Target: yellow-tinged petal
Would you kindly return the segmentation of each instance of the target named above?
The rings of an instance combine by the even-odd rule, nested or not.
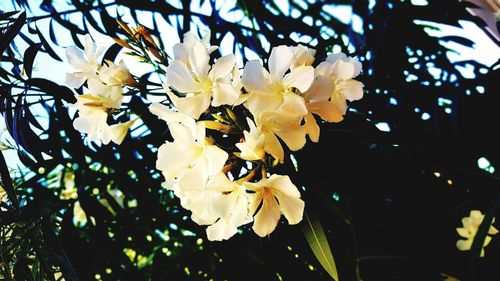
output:
[[[305,119],[304,129],[305,131],[309,136],[312,142],[318,142],[319,140],[320,132],[320,128],[317,123],[315,117],[310,113],[305,116],[304,121]]]
[[[456,245],[459,250],[464,251],[470,250],[472,245],[472,239],[467,239],[469,240],[458,240]]]
[[[261,237],[264,237],[268,235],[273,232],[277,225],[281,214],[280,209],[274,196],[269,192],[264,192],[262,196],[262,203],[261,207],[255,216],[254,219],[253,229],[255,233]]]
[[[314,79],[314,68],[310,66],[300,66],[295,68],[288,74],[287,74],[283,80],[283,84],[288,88],[292,88],[291,87],[299,89],[300,92],[303,93],[307,91],[311,85]]]

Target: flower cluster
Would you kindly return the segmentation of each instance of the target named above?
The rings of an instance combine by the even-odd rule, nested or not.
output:
[[[101,46],[97,46],[87,34],[85,39],[85,50],[83,51],[74,47],[69,47],[66,52],[68,62],[78,71],[66,74],[66,84],[75,88],[80,88],[86,82],[88,93],[77,96],[76,109],[77,107],[79,115],[74,121],[73,125],[77,130],[86,134],[89,139],[101,141],[106,145],[111,141],[117,144],[121,143],[135,120],[131,120],[124,123],[109,125],[108,120],[109,115],[119,110],[122,103],[123,87],[127,85],[134,85],[135,82],[124,63],[120,61],[119,65],[107,60],[103,66],[97,61],[105,49]]]
[[[164,187],[172,191],[180,200],[182,207],[192,212],[192,220],[201,225],[207,225],[208,240],[225,240],[233,236],[239,227],[253,222],[253,231],[262,238],[273,232],[283,214],[289,224],[297,224],[302,220],[305,204],[298,189],[288,176],[272,173],[277,166],[287,161],[289,152],[303,149],[308,135],[312,142],[319,142],[320,122],[340,122],[346,113],[347,102],[361,99],[363,95],[363,84],[353,79],[361,73],[361,62],[342,53],[330,55],[314,68],[315,50],[302,46],[279,46],[272,48],[266,67],[258,60],[247,62],[242,70],[236,65],[236,57],[232,54],[221,56],[212,62],[217,46],[210,46],[210,33],[199,41],[193,33],[186,33],[182,42],[173,45],[173,58],[170,62],[159,61],[166,69],[157,73],[166,77],[164,87],[167,100],[165,104],[151,104],[150,111],[166,122],[172,137],[158,148],[157,169],[161,171],[165,179]],[[79,96],[77,104],[80,116],[75,121],[75,128],[88,134],[90,138],[120,143],[120,139],[107,136],[112,126],[107,126],[105,117],[120,106],[121,87],[130,83],[131,77],[123,66],[108,62],[103,66],[97,65],[95,47],[88,41],[85,58],[73,49],[67,51],[70,62],[80,71],[68,76],[68,82],[77,88],[86,80],[91,94]],[[126,48],[130,43],[141,44],[135,38],[114,39]],[[95,122],[96,114],[103,114],[102,122]],[[85,120],[94,119],[91,127]],[[150,45],[156,46],[151,38]]]
[[[469,217],[462,218],[463,227],[459,228],[455,228],[458,234],[465,239],[458,240],[456,246],[461,251],[465,251],[470,250],[475,237],[484,218],[484,215],[478,210],[471,210]],[[486,235],[483,245],[481,247],[480,257],[484,257],[485,253],[484,247],[485,247],[490,243],[492,238],[490,235],[494,235],[498,233],[498,230],[491,224],[487,232],[489,235]],[[494,224],[494,217],[492,222]]]

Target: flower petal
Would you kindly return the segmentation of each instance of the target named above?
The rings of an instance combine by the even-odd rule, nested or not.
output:
[[[205,156],[207,160],[207,171],[209,175],[214,175],[221,171],[225,164],[226,160],[227,160],[229,155],[223,150],[214,145],[207,145],[205,149]]]
[[[232,54],[221,57],[217,60],[214,65],[209,74],[214,80],[225,77],[230,74],[234,67],[236,58],[233,54]]]
[[[351,101],[360,100],[363,96],[363,85],[361,82],[351,79],[352,80],[342,81],[339,85],[339,92],[343,94],[347,100]]]
[[[352,79],[354,75],[355,71],[355,68],[353,64],[339,60],[337,60],[332,66],[332,75],[333,75],[335,79],[339,79],[343,80]]]
[[[467,240],[458,240],[456,244],[457,248],[461,251],[466,251],[471,249],[473,239],[469,239]]]
[[[255,216],[254,219],[253,229],[255,233],[261,237],[265,237],[274,231],[279,221],[281,214],[280,209],[277,203],[275,198],[272,194],[266,193],[262,198],[262,205],[261,207]]]
[[[319,142],[320,129],[316,121],[314,116],[310,113],[305,116],[304,120],[305,120],[304,128],[306,132],[309,136],[312,142]]]
[[[269,69],[271,77],[274,81],[281,81],[283,78],[285,72],[289,69],[293,62],[294,57],[292,51],[290,47],[283,45],[279,45],[281,46],[274,47],[271,52],[268,62]]]
[[[172,180],[181,175],[189,166],[194,164],[197,158],[197,151],[195,146],[190,146],[182,145],[175,143],[171,142],[167,142],[159,147],[158,152],[158,158],[156,164],[156,168],[161,171],[166,178]],[[171,160],[175,159],[175,161]]]
[[[247,109],[251,112],[254,117],[258,119],[261,113],[267,111],[277,111],[280,106],[283,102],[283,97],[280,95],[267,95],[261,94],[253,93],[249,94],[244,104]]]
[[[278,159],[280,163],[283,163],[284,159],[284,152],[283,148],[281,144],[277,138],[273,133],[264,133],[265,137],[265,151],[271,155],[276,159]]]
[[[71,87],[77,89],[81,87],[85,82],[87,79],[86,77],[79,75],[77,74],[79,73],[67,73],[65,77],[65,84],[66,84]]]
[[[96,46],[91,37],[89,34],[86,34],[85,37],[85,53],[88,61],[91,62],[97,62],[96,53]]]
[[[294,116],[303,116],[307,114],[308,112],[304,99],[300,96],[296,94],[291,93],[284,96],[284,98],[283,102],[279,108],[279,111],[285,112],[290,114]]]
[[[254,60],[246,63],[243,72],[241,81],[246,90],[249,92],[257,93],[265,95],[270,93],[272,84],[267,78],[268,74],[262,65],[258,60]]]
[[[81,50],[75,47],[68,47],[66,50],[66,56],[69,63],[75,68],[80,69],[84,69],[87,64],[87,62],[84,57],[84,52]]]
[[[226,219],[219,219],[216,223],[211,225],[206,229],[207,237],[209,241],[219,241],[226,240],[232,237],[237,232],[237,228]]]
[[[215,86],[213,88],[213,96],[212,105],[218,107],[216,106],[225,105],[232,105],[238,100],[240,92],[233,87],[233,85],[226,83],[221,83],[216,82]]]
[[[343,116],[342,112],[340,112],[333,102],[327,100],[325,101],[315,102],[307,104],[307,109],[308,107],[309,111],[318,115],[324,120],[328,122],[339,122],[343,120]]]
[[[209,61],[210,57],[205,47],[198,41],[196,41],[190,51],[189,59],[190,65],[193,71],[199,79],[201,79],[207,76],[210,69]]]
[[[182,97],[178,97],[172,93],[167,93],[171,100],[179,111],[197,120],[203,112],[209,107],[210,103],[210,98],[209,94],[197,94],[190,96]]]
[[[320,75],[315,77],[315,79],[310,88],[304,94],[304,99],[308,102],[314,102],[327,100],[331,96],[335,89],[335,85],[332,79],[327,76],[322,76]]]
[[[288,88],[294,87],[298,89],[302,93],[306,92],[309,88],[314,80],[314,68],[311,66],[300,66],[295,68],[288,74],[287,74],[283,80],[283,84]]]
[[[167,81],[169,85],[170,85],[178,91],[184,93],[188,93],[199,92],[199,83],[194,80],[190,72],[185,63],[176,60],[171,63],[167,69]]]
[[[456,230],[459,235],[464,238],[469,238],[473,237],[473,235],[468,229],[462,228],[457,228]]]

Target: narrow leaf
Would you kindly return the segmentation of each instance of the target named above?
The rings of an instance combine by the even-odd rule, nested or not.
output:
[[[309,245],[315,256],[318,260],[322,266],[333,279],[333,280],[338,281],[339,279],[337,270],[331,249],[328,242],[326,235],[318,219],[313,216],[309,216],[305,212],[305,218],[303,231],[307,241]]]
[[[14,39],[19,32],[26,21],[26,12],[22,12],[12,25],[10,25],[0,38],[0,56],[4,51]]]

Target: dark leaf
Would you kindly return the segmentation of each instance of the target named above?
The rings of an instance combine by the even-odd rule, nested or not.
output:
[[[105,52],[105,53],[103,57],[103,64],[106,60],[113,61],[114,61],[123,47],[115,43]]]
[[[36,56],[36,55],[40,49],[41,45],[40,43],[32,45],[31,46],[27,48],[24,54],[24,69],[26,74],[30,79],[32,75],[33,64]]]
[[[9,26],[5,32],[1,35],[0,42],[0,55],[2,55],[5,50],[14,39],[19,32],[26,21],[26,12],[22,12],[12,25]]]
[[[42,91],[56,98],[62,99],[70,103],[75,103],[76,99],[72,91],[68,88],[64,86],[61,86],[49,80],[44,79],[40,78],[33,78],[26,80],[25,84],[32,86],[38,87]]]

